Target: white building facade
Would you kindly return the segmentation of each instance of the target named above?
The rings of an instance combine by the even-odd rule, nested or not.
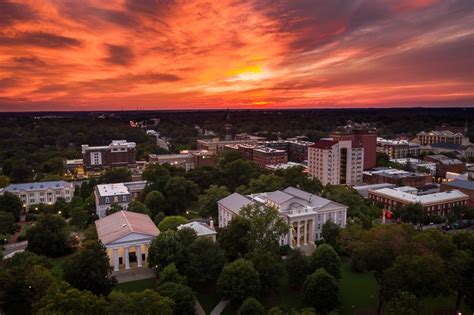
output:
[[[331,184],[334,185],[346,185],[350,186],[362,183],[362,178],[364,155],[364,150],[361,146],[360,148],[352,147],[352,142],[348,140],[337,141],[330,138],[317,141],[314,145],[308,148],[308,169],[311,176],[320,180],[323,185]]]
[[[150,245],[154,238],[158,236],[160,232],[148,215],[144,214],[125,211],[120,211],[103,218],[95,221],[98,238],[106,248],[110,263],[115,271],[145,267],[148,256],[148,252]]]
[[[12,184],[0,190],[0,194],[7,192],[14,194],[19,197],[25,208],[28,208],[34,205],[41,204],[54,204],[58,198],[63,198],[66,202],[70,202],[74,195],[75,188],[73,183],[62,181],[51,181],[47,182],[41,182],[17,184]]]
[[[219,228],[225,227],[240,211],[244,207],[251,204],[256,204],[274,207],[278,210],[279,214],[286,222],[290,227],[289,233],[280,240],[280,245],[288,245],[292,248],[296,248],[308,245],[313,246],[315,241],[322,239],[322,228],[323,224],[330,220],[337,224],[343,229],[347,223],[347,207],[341,204],[332,201],[306,192],[293,187],[289,187],[281,191],[267,192],[245,196],[235,193],[218,201]]]

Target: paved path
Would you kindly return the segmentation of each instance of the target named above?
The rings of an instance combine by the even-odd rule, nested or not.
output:
[[[197,299],[196,298],[195,305],[195,314],[198,315],[206,315],[206,313]]]
[[[156,277],[153,271],[147,267],[142,267],[140,268],[135,268],[127,270],[123,270],[117,271],[112,273],[112,276],[115,276],[119,284],[120,283],[121,283],[133,281],[147,279]]]
[[[225,308],[229,302],[229,300],[221,300],[217,306],[211,311],[210,315],[220,315],[221,313]]]
[[[3,254],[5,256],[16,251],[22,250],[26,249],[28,242],[26,241],[21,241],[23,242],[18,242],[4,245],[4,249]]]

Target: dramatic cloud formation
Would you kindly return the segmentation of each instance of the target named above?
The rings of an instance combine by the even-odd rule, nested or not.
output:
[[[0,0],[0,110],[63,110],[203,108],[272,108],[398,106],[472,106],[474,99],[474,6],[471,0],[248,0],[124,0],[112,1],[90,0]]]

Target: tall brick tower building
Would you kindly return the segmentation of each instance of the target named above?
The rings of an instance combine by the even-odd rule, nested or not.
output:
[[[375,129],[372,129],[366,124],[349,123],[348,125],[339,128],[335,131],[330,134],[330,137],[337,141],[341,141],[348,140],[352,141],[352,148],[364,148],[364,161],[363,166],[364,170],[369,169],[376,167],[376,157],[377,135]]]

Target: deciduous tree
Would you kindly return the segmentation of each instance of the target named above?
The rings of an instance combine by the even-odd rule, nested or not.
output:
[[[66,222],[61,216],[47,214],[40,216],[34,225],[27,230],[26,237],[28,241],[28,245],[27,249],[37,254],[52,257],[62,256],[70,250],[68,243],[69,237],[66,227]]]
[[[339,289],[335,278],[323,269],[319,269],[308,277],[304,283],[303,294],[303,303],[314,308],[318,313],[325,314],[336,308],[338,304]]]
[[[252,263],[243,259],[239,259],[225,266],[217,282],[218,291],[222,298],[229,299],[240,302],[249,297],[256,297],[260,291],[261,286],[258,274],[253,267]]]
[[[238,314],[241,315],[261,315],[265,314],[265,312],[264,308],[255,298],[252,297],[246,298],[243,303],[242,303],[238,310]]]
[[[341,259],[332,247],[328,244],[323,244],[318,246],[312,254],[310,258],[310,269],[313,271],[317,270],[321,268],[325,269],[327,272],[337,279],[341,279]]]
[[[112,269],[111,269],[108,255],[104,246],[96,241],[90,241],[85,244],[85,246],[72,256],[66,259],[63,266],[64,276],[64,280],[71,284],[74,287],[80,290],[88,290],[97,295],[102,295],[107,296],[111,291],[116,282],[111,276]]]
[[[189,256],[188,277],[191,281],[201,283],[208,283],[216,281],[226,261],[225,254],[218,244],[207,238],[197,238],[192,244],[189,249]]]

